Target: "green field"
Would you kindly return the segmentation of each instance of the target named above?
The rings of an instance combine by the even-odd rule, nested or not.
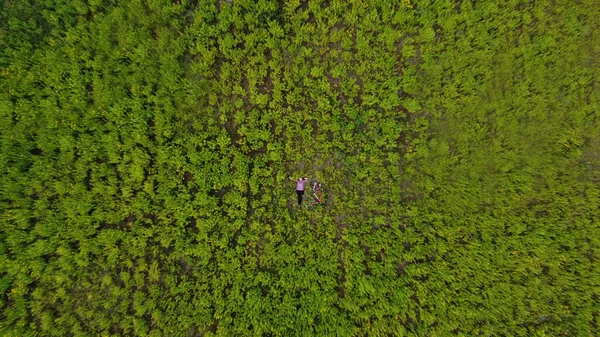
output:
[[[299,0],[1,0],[0,5],[0,315],[0,336],[600,336],[600,3],[596,0],[417,1]],[[310,207],[310,190],[299,208],[290,175],[323,182],[325,206]]]

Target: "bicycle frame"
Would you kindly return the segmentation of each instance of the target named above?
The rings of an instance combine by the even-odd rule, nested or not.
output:
[[[321,183],[318,183],[314,182],[311,188],[311,195],[313,199],[310,203],[310,205],[324,205],[323,201],[321,187],[322,187]]]

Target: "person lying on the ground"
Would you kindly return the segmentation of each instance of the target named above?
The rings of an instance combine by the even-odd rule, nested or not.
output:
[[[296,182],[296,191],[298,198],[298,205],[301,205],[304,192],[304,183],[309,179],[307,178],[301,178],[301,177],[296,180],[293,180],[290,176],[289,179]]]

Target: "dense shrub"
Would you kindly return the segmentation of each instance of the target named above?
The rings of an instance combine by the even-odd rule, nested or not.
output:
[[[599,120],[599,7],[592,1],[511,1],[482,3],[445,1],[331,1],[218,0],[186,1],[31,0],[2,2],[0,9],[0,292],[0,330],[4,336],[298,336],[505,336],[597,336],[599,304],[600,125]],[[325,184],[325,208],[297,208],[290,175],[316,177]]]

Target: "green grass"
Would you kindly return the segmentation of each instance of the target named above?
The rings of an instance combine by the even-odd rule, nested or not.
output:
[[[0,297],[0,332],[6,336],[592,336],[599,334],[600,160],[600,86],[600,9],[594,1],[512,1],[483,3],[440,1],[193,1],[4,1],[0,6]],[[326,206],[308,211],[310,186],[299,209],[290,176],[307,176],[324,182]]]

